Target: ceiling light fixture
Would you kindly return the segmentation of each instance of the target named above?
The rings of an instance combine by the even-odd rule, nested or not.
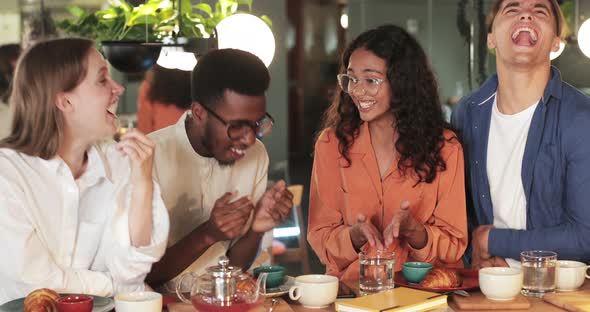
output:
[[[586,57],[590,58],[590,19],[587,19],[581,26],[578,32],[577,38],[579,47],[582,52]]]
[[[268,68],[273,59],[275,51],[275,40],[272,32],[269,26],[261,19],[253,15],[240,13],[225,18],[216,26],[218,37],[218,49],[229,48],[233,48],[243,50],[251,53],[260,58]]]

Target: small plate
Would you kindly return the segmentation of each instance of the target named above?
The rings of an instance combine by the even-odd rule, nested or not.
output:
[[[286,275],[285,277],[285,281],[280,286],[273,288],[267,289],[266,293],[261,293],[262,296],[270,298],[274,297],[278,297],[287,294],[292,286],[294,285],[295,279],[296,278]]]
[[[105,297],[95,296],[90,295],[93,297],[93,312],[104,312],[111,311],[115,306],[113,299]],[[24,307],[23,306],[25,298],[20,298],[7,302],[0,306],[0,312],[22,312]],[[60,296],[64,296],[68,294],[60,294]]]
[[[401,271],[395,273],[394,280],[396,286],[403,286],[405,287],[423,290],[435,292],[450,292],[460,290],[468,290],[480,287],[479,286],[479,279],[477,270],[467,269],[463,269],[459,268],[454,270],[458,273],[462,280],[462,284],[458,287],[446,288],[431,288],[423,287],[418,284],[411,283],[406,281]]]

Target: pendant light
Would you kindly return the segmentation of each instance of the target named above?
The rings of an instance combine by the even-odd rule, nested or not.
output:
[[[240,49],[251,53],[260,58],[267,67],[271,64],[275,51],[275,40],[272,32],[269,26],[261,19],[253,15],[240,13],[229,16],[222,20],[216,27],[218,35],[218,44],[220,49],[227,48],[231,48]]]
[[[197,57],[205,53],[210,50],[217,48],[217,43],[216,36],[205,38],[194,38],[188,39],[183,37],[179,37],[176,35],[170,44],[165,45],[160,52],[157,62],[158,65],[169,69],[177,69],[191,72],[197,63]],[[182,10],[182,0],[177,0],[177,8],[178,28],[176,34],[179,33],[182,26],[182,18],[181,14]]]
[[[578,43],[579,47],[582,52],[586,57],[590,58],[590,19],[587,19],[581,26],[578,31]]]

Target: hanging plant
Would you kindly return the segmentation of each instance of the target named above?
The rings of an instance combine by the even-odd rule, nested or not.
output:
[[[564,28],[564,32],[562,35],[566,38],[567,38],[572,34],[571,29],[573,29],[574,23],[574,4],[572,0],[565,0],[560,3],[560,8],[564,16],[565,22]]]
[[[209,49],[217,47],[215,31],[216,25],[225,18],[234,14],[251,12],[253,0],[218,0],[213,8],[207,3],[192,4],[190,0],[150,0],[135,7],[124,0],[108,0],[110,7],[93,12],[85,10],[77,6],[66,6],[73,19],[65,19],[56,23],[57,27],[67,34],[92,39],[100,43],[103,52],[109,61],[114,67],[123,72],[138,72],[146,70],[155,64],[158,58],[162,45],[185,45],[188,39],[188,45],[202,47]],[[271,20],[266,16],[259,17],[271,27]],[[207,38],[205,43],[195,42]]]
[[[150,0],[143,4],[134,7],[125,0],[109,0],[110,8],[93,12],[72,5],[65,7],[74,18],[57,22],[57,27],[63,30],[66,34],[79,36],[101,41],[129,41],[162,42],[167,39],[179,37],[194,38],[207,38],[214,35],[215,26],[222,20],[231,15],[239,13],[251,13],[253,0],[218,0],[213,8],[207,3],[192,4],[190,0],[179,0],[175,2],[171,0]],[[271,26],[272,24],[269,18],[263,15],[261,19]],[[180,12],[176,6],[180,5]]]

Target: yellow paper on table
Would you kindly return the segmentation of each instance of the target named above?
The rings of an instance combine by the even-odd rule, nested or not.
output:
[[[409,311],[426,311],[434,309],[447,307],[447,296],[432,292],[413,289],[402,287],[345,301],[335,302],[336,311],[343,312],[376,312]]]

